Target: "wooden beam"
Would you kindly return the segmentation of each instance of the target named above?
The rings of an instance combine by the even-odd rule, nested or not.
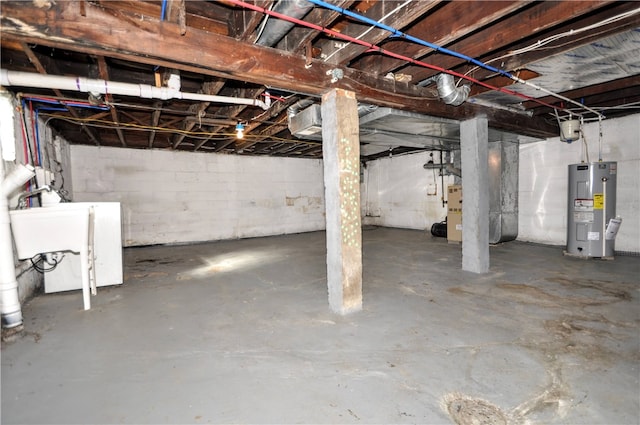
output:
[[[115,130],[120,141],[123,147],[127,147],[127,143],[125,138],[124,133],[120,128],[120,123],[118,117],[118,112],[116,106],[111,106],[110,109],[112,120],[116,126]],[[98,64],[99,74],[101,79],[108,81],[110,80],[108,69],[104,56],[98,56],[97,60]],[[105,100],[111,101],[111,94],[105,94]]]
[[[590,86],[563,92],[561,95],[572,99],[583,99],[586,106],[601,106],[603,102],[609,102],[618,98],[626,102],[625,98],[636,96],[640,93],[640,74]],[[541,106],[537,103],[530,101],[523,104],[526,109],[534,111],[534,114],[540,114],[548,112],[553,112],[547,107]],[[554,104],[558,104],[562,101],[552,96],[541,97],[542,101]]]
[[[414,22],[417,18],[426,13],[440,4],[441,0],[423,0],[411,2],[387,18],[384,23],[397,28],[403,29],[408,25]],[[333,38],[321,45],[324,54],[328,55],[327,63],[336,64],[345,64],[366,51],[367,47],[356,44],[346,44],[342,42],[340,43],[346,47],[334,47],[336,42]],[[358,38],[359,37],[368,42],[375,45],[390,37],[390,32],[376,28],[370,31],[371,27],[364,25],[356,25],[345,28],[343,32],[347,35]],[[362,15],[378,21],[396,9],[401,3],[395,2],[378,1]],[[363,38],[362,35],[365,31],[369,31]]]
[[[299,53],[306,47],[307,43],[312,42],[314,38],[318,36],[318,31],[304,27],[296,26],[285,37],[285,44],[290,48],[286,49],[295,53]],[[315,7],[305,18],[307,21],[315,23],[319,26],[327,28],[339,18],[342,17],[340,13],[325,8]],[[335,0],[331,3],[340,8],[348,9],[356,0]],[[283,45],[278,47],[284,48]]]
[[[224,81],[218,81],[214,82],[205,82],[202,87],[202,91],[207,94],[217,94],[224,85]],[[188,109],[191,115],[199,116],[204,113],[209,106],[211,102],[202,102],[191,105]],[[173,149],[176,149],[182,142],[186,136],[185,134],[176,134],[173,139],[172,144]],[[187,131],[191,131],[197,123],[197,121],[192,121],[184,120],[182,126],[182,130]]]
[[[161,14],[161,1],[153,3],[144,1],[101,0],[94,2],[99,4],[102,8],[110,10],[114,13],[126,15],[136,15],[134,19],[140,20],[152,17],[159,19]],[[189,8],[194,9],[193,14],[186,10],[185,22],[186,26],[220,34],[228,35],[228,28],[227,24],[215,19],[200,14],[197,5],[201,2],[189,1]],[[208,3],[205,7],[209,8],[216,7],[207,2],[201,3]],[[170,0],[173,2],[180,0]],[[179,23],[176,19],[175,23]]]
[[[179,31],[181,35],[185,34],[187,29],[186,24],[186,13],[185,0],[169,0],[165,18],[167,21],[177,23],[179,27]]]
[[[229,34],[236,39],[253,43],[256,38],[256,30],[264,18],[263,14],[245,9],[233,9],[229,22]],[[269,9],[272,4],[275,3],[275,0],[258,0],[253,2],[258,6]]]
[[[153,104],[156,109],[152,112],[150,125],[153,127],[157,127],[162,113],[161,106],[162,108],[163,103],[162,101],[158,101]],[[149,135],[149,139],[148,146],[150,149],[153,148],[153,145],[156,133],[156,130],[152,130]]]
[[[586,32],[576,33],[560,39],[555,43],[545,46],[541,49],[534,49],[529,52],[508,57],[503,60],[503,69],[514,70],[525,67],[529,64],[554,55],[560,54],[569,50],[595,42],[603,38],[635,29],[640,26],[640,15],[636,14],[607,25],[596,28]],[[630,11],[638,7],[638,3],[630,2],[620,2],[607,7],[602,13],[588,16],[580,21],[554,28],[553,33],[556,34],[569,32],[578,28],[588,26],[601,21],[606,18]],[[533,44],[529,39],[529,43],[518,43],[509,50],[516,50]],[[491,74],[482,70],[475,75],[481,78]]]
[[[230,145],[236,142],[238,140],[234,137],[231,137],[226,140],[221,141],[218,145],[217,143],[214,152],[219,152],[226,148]]]
[[[262,142],[270,137],[275,135],[283,131],[288,125],[283,121],[286,120],[286,116],[280,120],[282,123],[273,124],[265,129],[261,131],[250,140],[240,144],[236,147],[236,151],[245,150],[254,145]]]
[[[106,10],[89,3],[86,8],[86,16],[80,16],[77,2],[57,2],[48,10],[34,9],[31,4],[18,1],[3,1],[1,27],[3,38],[16,39],[81,52],[106,56],[204,74],[267,85],[297,92],[319,95],[334,87],[356,92],[358,101],[431,115],[455,119],[465,119],[485,113],[492,127],[535,137],[548,137],[557,134],[557,124],[507,111],[489,109],[467,104],[457,107],[426,99],[430,91],[413,85],[397,82],[348,68],[343,69],[344,77],[335,82],[326,74],[336,67],[316,61],[311,68],[305,68],[305,58],[286,52],[245,43],[217,34],[193,29],[180,37],[178,25],[166,22],[159,26],[159,21],[151,18],[135,22],[117,17]]]
[[[135,123],[136,125],[145,126],[147,125],[145,121],[123,110],[121,110],[120,113],[131,120],[131,123]]]
[[[191,105],[188,109],[191,112],[196,116],[198,116],[206,110],[210,103],[208,102],[202,102],[200,103]],[[173,137],[172,144],[172,148],[175,149],[180,145],[186,136],[186,134],[177,134]],[[182,124],[182,130],[187,132],[192,130],[196,126],[197,122],[184,120]]]
[[[524,34],[534,35],[562,24],[567,21],[589,13],[611,2],[612,1],[545,1],[538,3],[526,10],[511,17],[502,20],[474,37],[468,37],[447,47],[451,50],[462,52],[468,56],[475,58],[486,56],[488,52],[501,51],[506,47],[522,40]],[[438,55],[437,59],[429,56],[421,60],[434,63],[445,69],[452,69],[467,62],[456,57],[445,55]],[[413,81],[418,82],[436,74],[437,71],[421,68],[413,68],[403,71],[412,76]],[[477,5],[476,7],[482,7],[482,3],[466,3]]]
[[[194,152],[197,151],[210,140],[213,138],[214,134],[214,132],[211,132],[207,137],[201,140],[196,144],[194,148]]]
[[[430,42],[437,45],[446,46],[498,20],[502,17],[529,5],[532,1],[484,1],[480,3],[460,2],[448,2],[430,14],[429,18],[421,21],[411,27],[410,35]],[[357,69],[365,70],[382,75],[405,66],[405,62],[392,58],[375,55],[369,55],[351,65]],[[417,59],[433,51],[431,48],[421,45],[401,40],[391,40],[384,44],[385,49]],[[398,25],[392,21],[391,26]]]

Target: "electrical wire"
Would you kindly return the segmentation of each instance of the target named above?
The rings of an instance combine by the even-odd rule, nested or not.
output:
[[[382,22],[389,17],[393,15],[410,3],[413,0],[406,0],[404,3],[398,6],[394,9],[385,15],[381,19],[380,17],[380,22]],[[342,50],[352,44],[352,42],[348,42],[340,47],[329,55],[328,57],[324,58],[324,62],[327,62],[329,59]],[[358,36],[355,38],[359,40],[361,39],[375,28],[373,25],[366,30]]]
[[[85,125],[93,127],[115,130],[115,129],[138,131],[153,131],[172,134],[183,134],[188,137],[201,140],[212,140],[217,141],[231,138],[236,139],[236,133],[216,133],[198,132],[153,126],[148,126],[129,123],[120,123],[120,125],[112,125],[111,121],[87,118],[74,118],[60,115],[48,114],[40,114],[47,117],[47,123],[51,120],[56,119],[78,125]],[[322,143],[311,141],[301,141],[282,138],[272,136],[268,136],[269,139],[285,143],[292,143],[312,145],[319,145]],[[245,140],[263,139],[265,136],[258,134],[245,134]],[[267,142],[267,140],[260,140],[260,142]]]
[[[492,85],[454,71],[445,69],[439,66],[434,65],[403,55],[384,49],[376,45],[355,38],[330,29],[282,14],[268,10],[262,7],[247,3],[241,0],[227,0],[229,3],[262,13],[269,14],[278,18],[322,32],[332,36],[358,44],[367,47],[372,51],[419,66],[445,73],[461,78],[465,79],[479,85],[490,89],[519,97],[529,101],[532,101],[555,110],[567,111],[565,109],[548,103],[536,98],[502,87],[497,87]]]
[[[634,15],[640,13],[640,8],[631,10],[584,27],[567,31],[547,37],[532,44],[519,49],[514,50],[504,55],[485,61],[485,64],[491,63],[500,60],[532,51],[542,49],[542,47],[552,42],[568,36],[574,36],[583,32],[598,28],[602,26],[610,24]],[[480,67],[477,66],[468,71],[469,73],[478,69]],[[558,46],[548,47],[551,48],[560,47]]]
[[[372,25],[390,32],[395,37],[402,38],[433,49],[437,52],[443,53],[472,63],[478,66],[506,77],[516,82],[526,85],[550,95],[576,105],[590,112],[600,116],[600,113],[580,103],[525,80],[504,70],[494,67],[474,58],[407,34],[395,28],[340,7],[333,5],[322,0],[307,0],[316,5],[335,11],[363,22]],[[467,75],[454,73],[450,71],[444,71],[452,75],[455,75],[462,78],[469,79]]]
[[[265,28],[269,18],[268,14],[263,21],[259,29],[255,38],[255,40],[259,40]],[[269,6],[269,10],[272,10],[275,5],[276,2],[271,2],[273,3]]]
[[[31,101],[35,101],[37,102],[51,104],[81,108],[95,109],[102,110],[110,110],[110,107],[106,105],[94,105],[88,102],[68,99],[69,100],[62,100],[57,98],[51,97],[32,96],[24,95],[19,95],[18,97]]]
[[[404,38],[408,40],[433,49],[437,52],[444,53],[475,64],[478,66],[507,77],[514,81],[534,88],[555,97],[576,105],[601,117],[600,113],[580,103],[525,80],[502,69],[496,68],[469,56],[450,50],[436,44],[411,36],[396,29],[371,19],[339,7],[332,5],[321,0],[307,0],[313,3],[339,12],[359,20],[389,31],[396,37]]]
[[[43,274],[47,272],[53,271],[64,258],[64,254],[59,260],[52,257],[52,262],[48,261],[45,255],[41,254],[38,254],[30,259],[32,266],[30,267],[34,269],[38,272]],[[39,266],[38,263],[45,263],[50,265],[51,267],[48,268]]]

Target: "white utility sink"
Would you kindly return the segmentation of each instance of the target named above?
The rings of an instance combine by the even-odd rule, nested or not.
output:
[[[85,311],[90,308],[89,289],[95,295],[95,281],[92,277],[91,273],[93,269],[93,208],[86,204],[63,203],[51,206],[10,211],[11,227],[19,259],[28,259],[42,253],[69,251],[79,253],[81,257],[82,281],[84,307]]]

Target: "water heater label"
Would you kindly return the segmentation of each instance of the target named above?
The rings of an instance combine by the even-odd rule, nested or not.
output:
[[[604,201],[604,195],[601,193],[597,193],[592,196],[594,196],[593,201],[593,205],[594,209],[602,210],[603,209]]]
[[[592,199],[575,199],[574,202],[574,211],[592,211],[594,206],[594,200]]]
[[[588,232],[588,233],[587,237],[589,241],[595,240],[593,241],[601,239],[600,238],[600,233],[598,232]]]
[[[574,212],[574,222],[577,223],[593,223],[594,221],[594,213],[592,212],[588,212],[576,211],[578,212]]]

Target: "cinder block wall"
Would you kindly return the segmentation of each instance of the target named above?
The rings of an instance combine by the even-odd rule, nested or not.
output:
[[[442,203],[442,180],[439,174],[439,170],[424,169],[423,165],[432,159],[437,163],[440,157],[439,153],[435,151],[433,157],[429,156],[429,151],[415,154],[384,158],[368,162],[364,174],[363,204],[364,223],[383,226],[416,229],[430,229],[433,223],[446,219],[447,209]],[[453,176],[445,176],[444,181],[445,192],[448,185],[453,184]]]
[[[285,234],[321,230],[325,228],[322,160],[288,158],[258,157],[174,151],[128,149],[71,145],[70,158],[74,201],[116,201],[122,204],[124,246],[181,243]]]
[[[569,144],[561,142],[556,138],[520,145],[519,160],[519,216],[518,240],[554,245],[566,245],[568,164],[580,163],[585,148],[581,140]],[[434,181],[433,170],[426,170],[422,167],[429,159],[428,153],[415,154],[381,159],[369,162],[365,171],[363,193],[363,211],[366,223],[392,227],[427,229],[433,222],[443,220],[447,210],[441,207],[441,188],[440,179],[436,178],[438,189],[437,196],[428,196],[427,192]],[[617,214],[624,219],[616,240],[616,251],[640,253],[640,162],[640,113],[617,119],[607,119],[603,121],[602,157],[604,161],[618,161],[617,194]],[[598,161],[599,126],[597,122],[586,123],[584,131],[591,161]],[[445,179],[445,187],[454,181]]]

